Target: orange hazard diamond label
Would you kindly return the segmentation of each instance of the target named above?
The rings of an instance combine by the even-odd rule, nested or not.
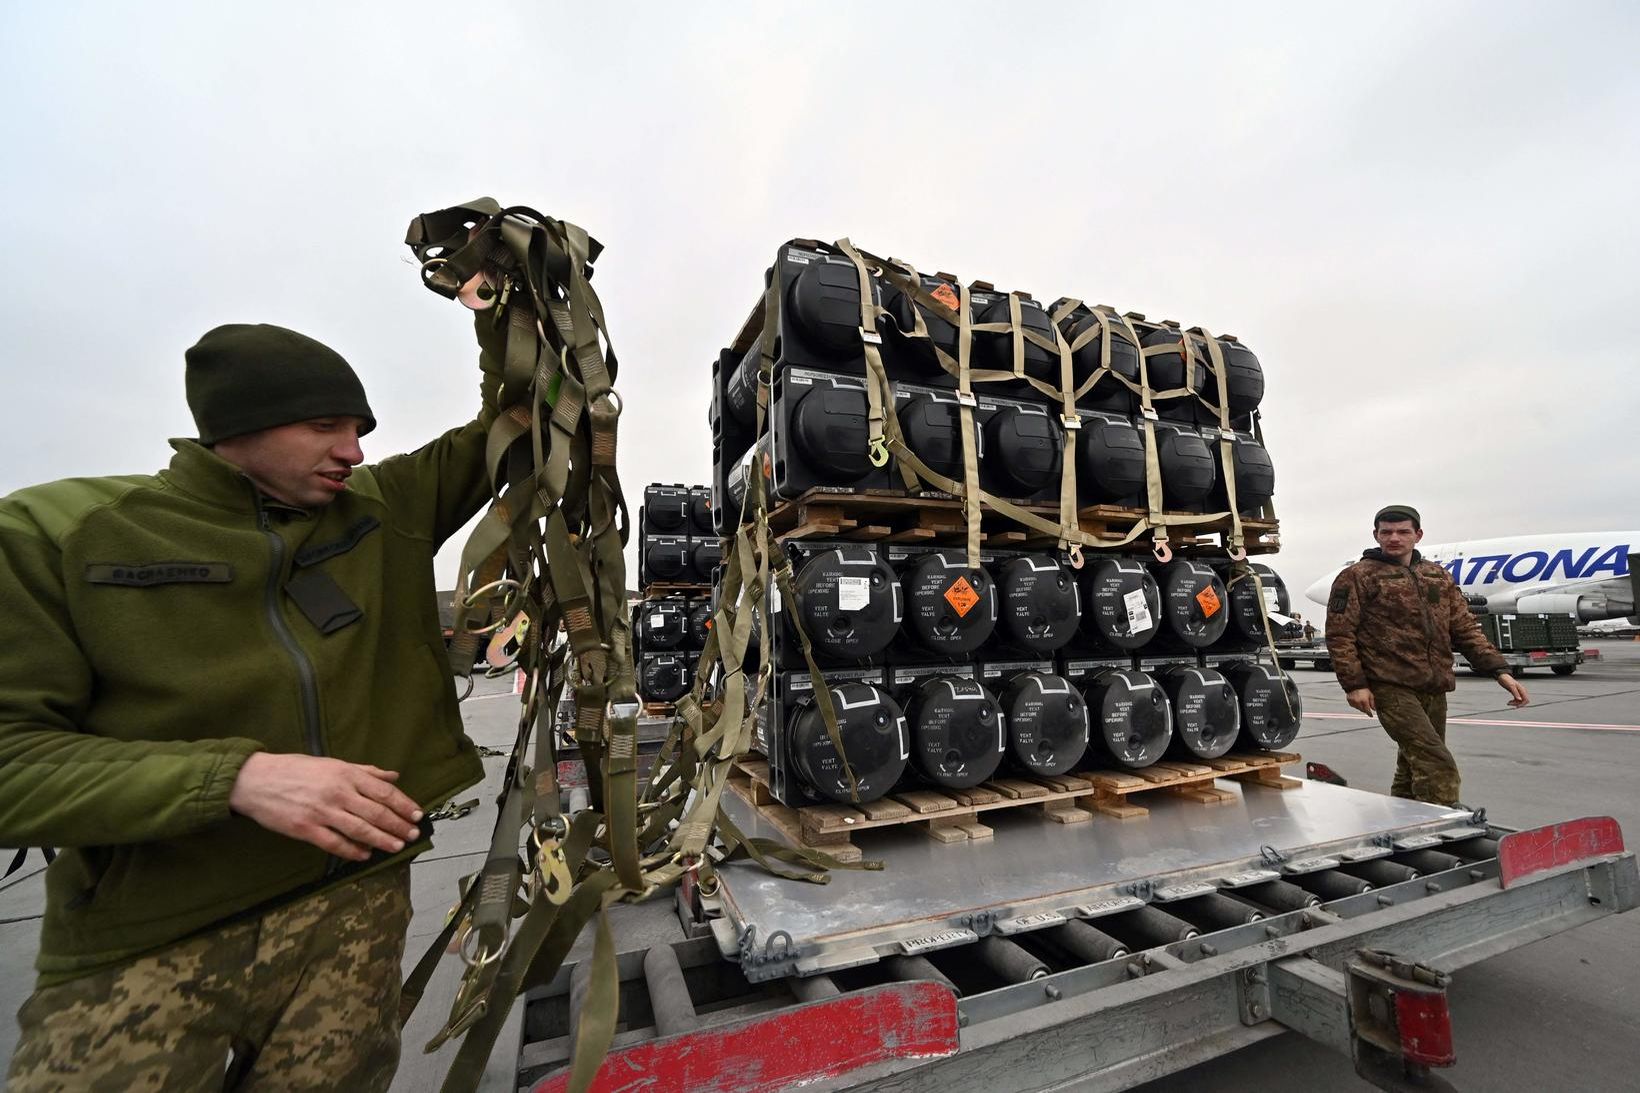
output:
[[[960,307],[960,300],[956,291],[950,283],[942,281],[929,293],[932,298],[949,308],[955,310]]]
[[[1221,601],[1213,587],[1209,585],[1198,592],[1195,598],[1202,610],[1204,617],[1211,618],[1222,606]]]
[[[965,577],[960,577],[944,592],[944,597],[960,617],[964,617],[979,601],[980,597]]]

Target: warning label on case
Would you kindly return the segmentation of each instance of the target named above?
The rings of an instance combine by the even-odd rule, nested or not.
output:
[[[850,577],[844,576],[837,579],[838,603],[839,610],[854,611],[866,608],[871,601],[870,579],[866,577]]]
[[[952,310],[959,309],[960,301],[958,294],[950,283],[941,281],[930,293],[931,297]]]
[[[1205,618],[1211,618],[1222,606],[1221,601],[1213,587],[1209,585],[1198,592],[1195,598],[1202,611]]]
[[[1140,589],[1125,594],[1123,601],[1131,634],[1139,634],[1153,626],[1144,590]]]
[[[964,617],[979,601],[980,597],[965,577],[960,577],[944,592],[944,598],[957,613],[959,617]]]

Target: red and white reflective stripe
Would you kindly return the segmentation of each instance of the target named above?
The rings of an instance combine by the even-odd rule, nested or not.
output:
[[[1470,725],[1527,728],[1552,728],[1597,731],[1640,733],[1640,724],[1558,722],[1517,719],[1495,719],[1448,717],[1445,723],[1449,725]],[[1311,719],[1375,721],[1374,717],[1357,713],[1304,711],[1303,718]]]
[[[657,1040],[611,1052],[590,1088],[596,1093],[773,1093],[891,1060],[946,1057],[959,1048],[956,998],[949,989],[932,982],[905,982],[856,992],[768,1015]],[[568,1069],[535,1085],[531,1093],[559,1093],[568,1089]]]
[[[1529,876],[1577,863],[1622,853],[1625,847],[1621,829],[1613,817],[1601,816],[1579,819],[1506,835],[1499,842],[1500,885],[1505,888]]]
[[[1397,990],[1395,994],[1396,1027],[1402,1055],[1409,1061],[1432,1067],[1453,1066],[1456,1060],[1448,1001],[1445,993],[1435,991],[1424,993]]]

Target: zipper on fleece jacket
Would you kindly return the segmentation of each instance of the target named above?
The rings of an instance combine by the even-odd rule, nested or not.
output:
[[[309,755],[325,756],[320,721],[316,677],[312,663],[291,632],[281,610],[280,585],[285,548],[282,538],[271,528],[267,513],[258,499],[258,524],[270,541],[272,557],[265,597],[266,614],[274,633],[297,669],[299,678],[305,734]]]
[[[280,586],[285,548],[284,540],[271,527],[259,493],[256,500],[259,527],[269,539],[272,557],[265,597],[266,613],[273,631],[298,671],[305,735],[309,754],[321,757],[325,754],[320,722],[316,677],[312,663],[291,632],[281,610]],[[342,859],[328,854],[324,878],[331,878],[343,865]]]

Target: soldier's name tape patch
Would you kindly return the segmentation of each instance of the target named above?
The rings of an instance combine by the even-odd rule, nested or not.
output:
[[[84,577],[88,583],[140,587],[179,583],[227,583],[233,579],[233,570],[229,564],[220,562],[194,562],[179,561],[141,564],[111,563],[87,564]]]

